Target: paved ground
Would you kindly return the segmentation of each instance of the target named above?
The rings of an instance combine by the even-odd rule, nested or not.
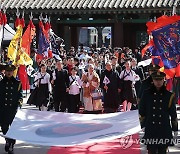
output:
[[[34,145],[30,145],[26,143],[20,142],[22,141],[17,141],[16,145],[15,146],[15,154],[47,154],[47,152],[50,147],[40,146]],[[180,154],[180,144],[173,147],[170,147],[169,149],[169,153],[172,154]],[[4,149],[4,142],[5,144],[4,138],[0,137],[0,154],[5,154]],[[24,103],[23,108],[33,109],[37,110],[38,109],[33,106],[30,106],[26,105],[26,99],[24,99]],[[141,154],[145,154],[146,153],[145,146],[143,145],[141,145]],[[178,111],[178,115],[179,125],[180,127],[180,111]],[[179,130],[179,134],[178,137],[180,141],[180,132]],[[140,136],[142,136],[142,133],[140,133]]]

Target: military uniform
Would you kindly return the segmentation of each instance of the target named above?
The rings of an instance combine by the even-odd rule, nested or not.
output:
[[[140,88],[138,92],[138,97],[137,95],[138,99],[138,103],[140,101],[140,97],[141,98],[144,91],[145,90],[149,89],[153,84],[153,81],[151,76],[150,75],[147,79],[143,80]],[[156,72],[161,68],[157,65],[154,65],[150,64],[149,69],[148,67],[149,71]]]
[[[140,100],[140,98],[141,98],[144,91],[145,90],[149,89],[153,84],[153,81],[151,76],[148,77],[148,78],[142,81],[138,94],[138,100]]]
[[[173,145],[172,138],[173,140],[172,131],[176,132],[177,130],[178,132],[178,125],[176,109],[174,94],[166,90],[165,86],[163,85],[158,91],[154,85],[147,90],[145,90],[140,101],[139,106],[139,116],[140,120],[141,128],[145,128],[145,132],[144,137],[143,136],[144,141],[157,141],[153,143],[146,143],[148,150],[149,148],[153,149],[162,148],[160,149],[165,151],[161,153],[166,153],[166,149],[169,145]],[[171,116],[171,121],[170,119]]]
[[[13,77],[9,78],[5,76],[0,82],[0,119],[0,124],[2,131],[4,135],[6,134],[16,114],[19,104],[22,103],[21,85],[22,84]],[[13,153],[13,147],[15,143],[15,140],[13,139],[6,138],[6,144],[5,148],[6,152],[9,152],[9,154]],[[9,151],[10,146],[12,151]]]

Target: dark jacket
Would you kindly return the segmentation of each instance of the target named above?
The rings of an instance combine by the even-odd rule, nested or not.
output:
[[[140,100],[144,91],[145,90],[149,89],[153,84],[153,81],[151,76],[148,77],[148,78],[142,81],[140,89],[138,93],[138,99]]]
[[[13,77],[9,79],[6,77],[4,77],[0,82],[0,123],[1,125],[5,123],[6,124],[10,125],[12,122],[14,118],[17,111],[17,109],[20,104],[21,101],[22,103],[21,83],[18,81]]]
[[[166,90],[165,86],[163,86],[158,92],[154,86],[153,86],[149,89],[144,91],[144,92],[140,101],[139,106],[139,115],[141,127],[144,128],[145,126],[145,133],[143,138],[146,139],[155,139],[159,141],[160,139],[162,140],[169,139],[169,141],[173,138],[172,135],[172,131],[178,131],[178,123],[177,118],[176,107],[174,99],[174,94]],[[167,145],[172,145],[172,143],[170,142],[164,142],[166,146]],[[171,116],[171,121],[170,119]]]
[[[69,87],[69,82],[70,84],[69,77],[67,70],[61,69],[63,70],[59,71],[56,69],[55,72],[56,76],[56,80],[54,81],[54,85],[53,90],[55,102],[56,100],[57,102],[60,98],[60,100],[64,97],[65,97],[67,87],[68,89]]]
[[[102,73],[100,81],[100,86],[104,91],[104,107],[107,108],[117,109],[118,107],[118,96],[119,82],[120,84],[119,80],[120,80],[118,73],[111,70],[112,71],[108,71],[106,70]],[[107,93],[104,88],[105,84],[103,83],[105,76],[110,80],[110,83],[108,84],[107,85],[108,88]]]
[[[119,76],[122,70],[121,66],[119,64],[116,66],[111,67],[113,68],[113,71],[117,72]]]
[[[136,95],[139,96],[139,94],[142,82],[145,78],[144,75],[142,67],[135,67],[137,68],[132,68],[133,71],[138,75],[139,75],[140,79],[139,81],[136,81],[135,85]]]

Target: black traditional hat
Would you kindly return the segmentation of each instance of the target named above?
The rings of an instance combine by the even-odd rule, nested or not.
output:
[[[6,66],[5,64],[5,70],[8,71],[13,71],[17,68],[15,66],[11,64],[7,64]]]
[[[161,68],[159,67],[161,66],[155,65],[151,63],[148,68],[149,71],[157,71]]]
[[[161,80],[165,78],[166,74],[162,72],[158,71],[156,72],[155,72],[151,74],[152,78],[152,79],[157,80]]]

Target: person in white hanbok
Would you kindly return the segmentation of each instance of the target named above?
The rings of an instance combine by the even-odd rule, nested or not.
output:
[[[35,77],[35,83],[34,83],[36,87],[34,91],[31,95],[28,101],[30,103],[28,104],[33,104],[39,107],[39,110],[43,111],[47,111],[47,107],[49,96],[49,94],[52,90],[50,80],[50,73],[49,75],[46,71],[46,66],[45,64],[41,64],[40,66],[40,70]]]
[[[72,113],[76,113],[79,112],[80,100],[80,91],[82,83],[80,77],[77,75],[78,69],[77,67],[73,67],[71,71],[71,75],[69,77],[70,84],[69,89],[69,107],[68,112]]]
[[[122,97],[123,111],[130,111],[132,106],[132,103],[135,104],[137,103],[136,99],[136,95],[135,88],[134,86],[135,82],[140,80],[139,76],[131,69],[131,63],[128,59],[128,61],[126,61],[125,65],[125,69],[121,72],[120,76],[121,82],[121,91],[122,95],[121,95]]]

